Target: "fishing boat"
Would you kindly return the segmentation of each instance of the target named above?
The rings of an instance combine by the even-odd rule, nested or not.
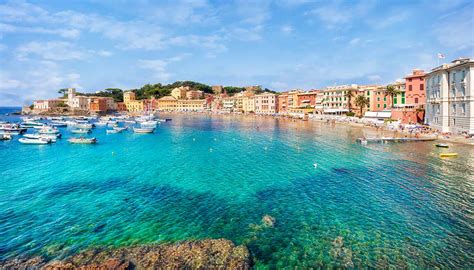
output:
[[[434,145],[437,147],[442,148],[449,148],[449,145],[447,144],[441,143],[439,143]]]
[[[143,134],[148,133],[152,133],[154,132],[154,128],[140,128],[134,127],[133,130],[135,133]]]
[[[51,140],[49,139],[41,139],[43,138],[38,139],[20,138],[19,141],[20,143],[25,144],[35,144],[39,145],[50,144],[51,142]]]
[[[59,133],[59,130],[57,128],[51,127],[45,127],[47,128],[43,128],[39,130],[38,129],[38,133],[43,134],[55,134]]]
[[[75,144],[94,144],[98,141],[97,140],[96,138],[84,138],[80,137],[82,138],[72,138],[68,140],[70,143]]]
[[[89,129],[84,129],[78,128],[80,129],[75,129],[71,131],[71,133],[78,134],[87,134],[91,132],[91,130]]]
[[[441,157],[457,157],[458,155],[458,153],[442,153],[438,155]]]
[[[42,139],[51,140],[51,142],[55,143],[57,137],[55,136],[51,136],[51,134],[24,134],[23,136],[24,138],[33,139]]]

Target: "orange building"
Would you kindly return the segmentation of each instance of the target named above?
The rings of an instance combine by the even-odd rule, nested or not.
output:
[[[89,110],[93,112],[107,112],[108,108],[107,100],[106,98],[98,97],[91,97],[90,100],[89,106]]]
[[[411,74],[405,77],[405,81],[406,87],[405,91],[406,95],[406,105],[413,105],[416,107],[422,107],[425,105],[426,101],[425,79],[425,74],[423,70],[414,69]]]
[[[126,111],[127,109],[127,108],[124,102],[117,102],[116,105],[117,111]]]
[[[285,92],[278,95],[278,113],[281,114],[286,114],[288,109],[288,93]]]
[[[316,104],[317,96],[319,91],[315,90],[313,90],[306,92],[297,94],[297,106],[308,106],[314,107]]]

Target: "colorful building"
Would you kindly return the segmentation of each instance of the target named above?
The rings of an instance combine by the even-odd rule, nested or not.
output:
[[[427,102],[425,108],[426,112],[425,117],[425,123],[443,132],[461,133],[474,134],[474,60],[467,58],[460,58],[448,64],[444,64],[435,68],[426,74],[426,94]]]
[[[242,97],[242,111],[245,113],[254,113],[255,111],[255,97],[253,96],[246,96]]]
[[[108,110],[107,99],[102,97],[90,97],[89,108],[89,109],[91,112],[100,113],[106,113]]]
[[[196,111],[204,111],[206,102],[204,99],[178,99],[177,102],[177,107],[176,107],[178,111],[182,111],[184,112],[189,111],[187,112]]]
[[[358,85],[354,84],[350,85],[344,85],[327,87],[323,90],[323,94],[322,105],[324,114],[344,114],[355,108],[355,99],[359,91]],[[349,100],[347,96],[348,91],[353,93],[353,98],[351,98],[351,104],[349,104]]]
[[[260,114],[273,114],[277,113],[278,107],[278,99],[276,94],[268,93],[264,93],[256,95],[255,96],[255,113]]]
[[[189,99],[202,99],[203,97],[203,91],[194,90],[190,90],[186,92],[186,98]]]
[[[177,99],[172,96],[165,96],[157,100],[157,109],[160,111],[176,111],[177,109]]]
[[[124,103],[127,109],[127,111],[132,112],[143,112],[145,108],[144,105],[144,101],[142,100],[136,100],[136,94],[132,91],[126,91],[125,93],[124,91],[123,97]]]
[[[406,104],[412,105],[416,108],[420,107],[424,107],[426,102],[425,79],[425,74],[423,70],[416,69],[412,71],[412,74],[407,75],[405,78],[405,82]]]
[[[63,104],[65,104],[65,100],[61,99],[50,99],[48,100],[38,100],[34,101],[33,106],[35,111],[38,112],[44,112],[56,109],[57,108]]]
[[[278,113],[282,115],[283,115],[287,114],[288,110],[288,93],[286,92],[284,92],[278,95]]]
[[[172,96],[177,99],[185,99],[186,97],[186,93],[191,90],[192,90],[190,87],[186,86],[182,86],[180,87],[174,88],[171,92],[171,96]]]

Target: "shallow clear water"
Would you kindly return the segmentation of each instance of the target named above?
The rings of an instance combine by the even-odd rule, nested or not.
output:
[[[360,145],[354,142],[357,137],[376,134],[377,131],[341,126],[332,127],[318,122],[294,122],[261,117],[173,115],[173,121],[161,124],[154,134],[105,134],[104,128],[96,128],[92,135],[98,138],[98,145],[69,145],[65,139],[71,135],[67,129],[62,130],[66,138],[50,146],[21,145],[16,141],[0,142],[0,258],[27,255],[65,256],[92,246],[123,246],[139,244],[169,242],[187,239],[225,238],[248,246],[255,258],[257,267],[309,266],[334,266],[376,267],[391,266],[468,268],[473,266],[474,240],[474,148],[455,144],[449,149],[436,149],[432,142],[420,143]],[[454,159],[439,159],[438,154],[443,151],[456,151],[461,155]],[[275,218],[275,226],[265,226],[261,219],[265,214]]]

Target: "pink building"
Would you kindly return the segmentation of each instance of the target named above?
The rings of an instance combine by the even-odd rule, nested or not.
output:
[[[405,89],[406,97],[406,105],[412,105],[415,107],[424,107],[426,102],[425,79],[425,74],[423,70],[414,69],[411,74],[405,77],[406,91]]]

